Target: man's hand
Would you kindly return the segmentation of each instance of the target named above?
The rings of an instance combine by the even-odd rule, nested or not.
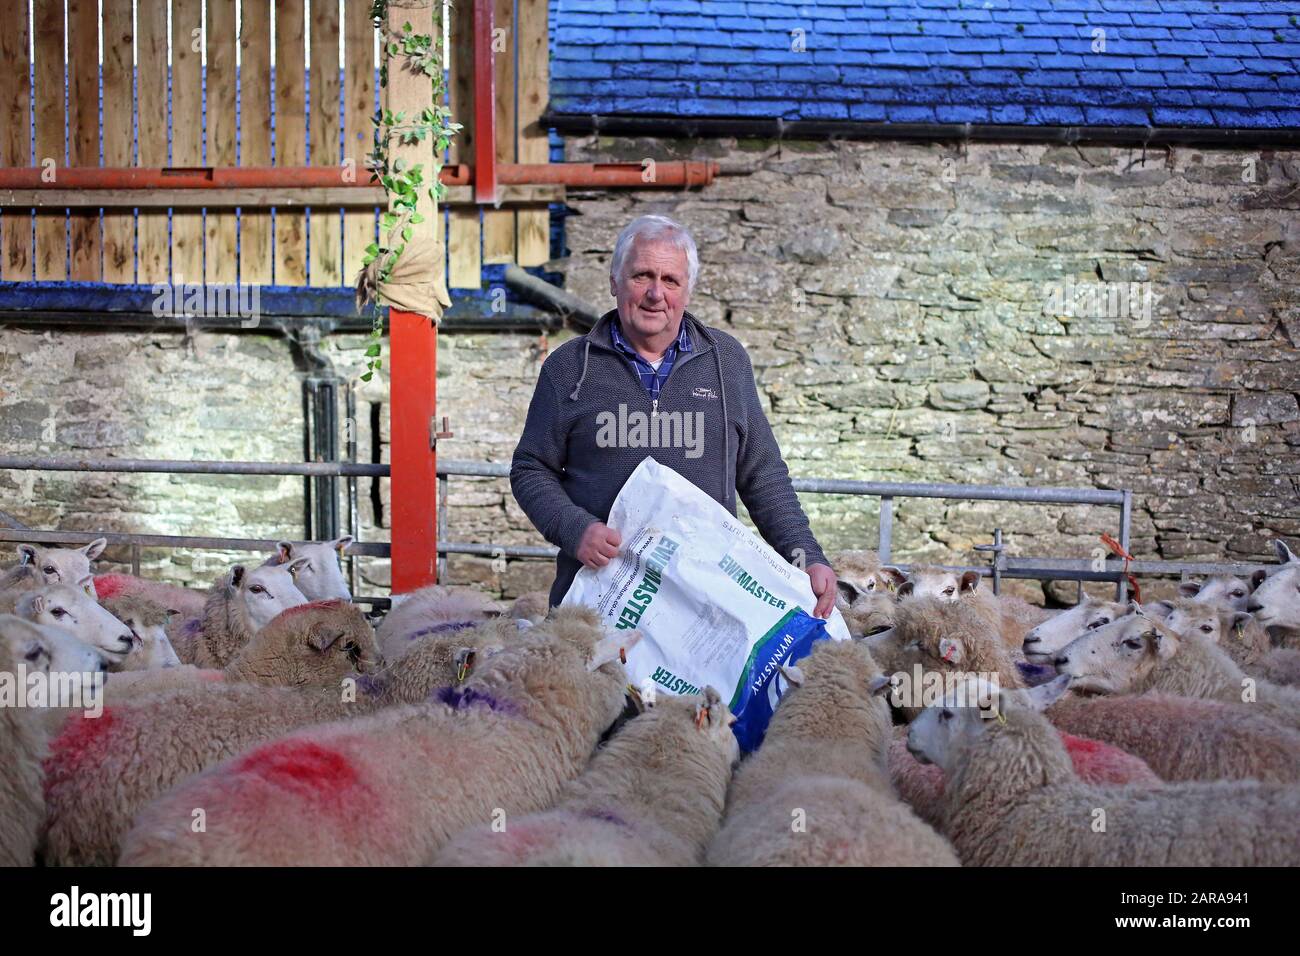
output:
[[[837,577],[829,566],[822,564],[815,564],[808,567],[807,572],[810,579],[813,592],[818,599],[814,612],[814,616],[826,620],[834,607],[837,589]]]
[[[575,556],[586,568],[597,569],[603,567],[618,553],[618,547],[621,542],[621,534],[600,521],[595,521],[587,527],[581,539]],[[834,585],[832,575],[832,598]]]

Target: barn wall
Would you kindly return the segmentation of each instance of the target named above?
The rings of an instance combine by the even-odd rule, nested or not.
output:
[[[1264,557],[1269,536],[1300,536],[1300,306],[1296,299],[1300,155],[1022,146],[705,141],[678,157],[673,141],[578,138],[565,144],[570,162],[711,157],[754,170],[697,192],[569,193],[567,288],[605,308],[609,254],[618,229],[633,215],[654,211],[674,215],[695,230],[704,266],[691,311],[742,339],[753,357],[762,396],[793,473],[812,476],[1121,487],[1135,490],[1134,550],[1139,556],[1171,558]],[[16,453],[91,453],[147,457],[296,459],[301,453],[301,376],[284,341],[262,336],[35,333],[0,327],[0,444]],[[271,536],[302,533],[299,479],[37,476],[0,472],[0,506],[35,526]],[[457,335],[441,339],[439,398],[457,436],[440,447],[449,458],[509,460],[543,354],[565,336]],[[902,501],[896,514],[896,553],[900,558],[970,560],[969,548],[1002,526],[1013,553],[1089,556],[1117,520],[1108,509]],[[452,485],[452,538],[535,543],[536,539],[502,481],[458,481]],[[875,506],[852,499],[804,496],[815,530],[827,548],[875,543]],[[547,583],[544,567],[451,558],[452,575],[515,591]],[[1070,276],[1074,292],[1134,290],[1132,303],[1051,302],[1053,286]],[[322,347],[342,375],[361,371],[360,338],[334,335]],[[364,461],[371,446],[370,411],[388,391],[380,380],[360,387],[357,429]],[[179,580],[210,580],[212,568],[182,554],[153,570]],[[384,538],[384,481],[376,510],[365,480],[360,491],[366,538]],[[382,562],[366,563],[373,584],[387,582]],[[380,448],[387,437],[387,406],[380,407]],[[1149,317],[1141,306],[1146,288],[1154,298]]]

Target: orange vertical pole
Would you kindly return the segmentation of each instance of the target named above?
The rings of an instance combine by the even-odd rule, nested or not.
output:
[[[436,325],[429,316],[390,308],[389,327],[391,506],[391,591],[397,595],[437,582],[437,492],[436,459],[433,439],[436,404]],[[419,72],[394,66],[389,70],[386,107],[415,116],[430,103],[433,89],[429,77]],[[389,30],[400,35],[408,23],[416,35],[435,35],[441,28],[441,17],[434,14],[434,0],[414,0],[399,8],[395,3],[389,7]],[[402,159],[408,168],[420,165],[430,185],[436,160],[429,137],[419,143],[391,143],[393,159]],[[407,245],[438,242],[435,222],[443,213],[425,193],[418,202],[424,221],[412,225],[412,237]],[[365,7],[347,16],[365,15]]]
[[[436,408],[436,370],[437,328],[426,315],[389,309],[390,412],[392,593],[402,593],[437,582],[437,497],[436,452],[432,438]]]

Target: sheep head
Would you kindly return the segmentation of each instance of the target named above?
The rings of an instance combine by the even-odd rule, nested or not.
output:
[[[1300,630],[1300,559],[1284,542],[1276,540],[1274,546],[1282,567],[1268,575],[1251,594],[1248,604],[1248,610],[1254,613],[1256,620],[1264,627],[1292,631]]]
[[[253,682],[289,686],[335,686],[346,678],[377,670],[381,664],[378,646],[372,629],[359,608],[340,601],[324,601],[305,604],[282,612],[252,638],[229,665],[230,674]]]
[[[77,584],[90,574],[90,563],[106,548],[107,540],[100,538],[79,549],[47,548],[29,544],[18,545],[19,564],[32,566],[40,573],[45,584]]]
[[[1180,641],[1176,634],[1156,616],[1146,613],[1134,603],[1130,614],[1081,636],[1067,646],[1054,661],[1058,672],[1071,678],[1070,690],[1090,694],[1112,694],[1125,693],[1139,686],[1159,662],[1172,658],[1179,649]]]
[[[223,580],[229,599],[243,609],[250,632],[256,632],[265,626],[280,613],[290,608],[306,604],[308,600],[297,587],[289,571],[278,565],[256,567],[249,569],[242,565],[236,565],[228,571]]]
[[[311,601],[334,599],[351,601],[352,596],[341,569],[340,562],[347,549],[353,542],[352,536],[344,536],[330,541],[298,543],[283,541],[278,542],[276,551],[264,564],[282,566],[289,570],[299,590]]]
[[[1036,626],[1026,633],[1023,644],[1023,651],[1029,663],[1051,663],[1067,645],[1083,634],[1101,627],[1130,612],[1126,604],[1086,598],[1077,605],[1054,615]]]
[[[129,628],[88,595],[84,586],[57,584],[40,588],[26,593],[16,606],[17,615],[33,622],[59,628],[68,632],[87,645],[101,652],[110,663],[119,663],[128,655],[134,644],[134,638]]]

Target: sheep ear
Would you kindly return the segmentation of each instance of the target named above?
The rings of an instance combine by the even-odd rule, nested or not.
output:
[[[961,574],[959,585],[959,591],[963,593],[976,591],[979,587],[980,583],[980,573],[973,571],[968,571]]]
[[[837,581],[837,588],[839,595],[850,605],[863,595],[864,591],[852,583],[841,579]]]
[[[304,567],[310,563],[310,558],[306,557],[302,557],[293,560],[288,563],[286,569],[290,574],[294,576]]]
[[[724,704],[718,691],[710,686],[706,686],[704,693],[704,701],[698,704],[696,708],[696,726],[701,726],[707,714],[708,725],[716,727],[723,724],[729,712]]]
[[[587,667],[588,671],[595,671],[604,664],[624,660],[626,653],[641,640],[641,633],[635,630],[621,631],[603,638],[594,645]]]
[[[1179,584],[1178,589],[1179,596],[1183,598],[1193,598],[1198,594],[1202,586],[1200,582],[1190,581],[1184,581]]]
[[[1145,616],[1143,607],[1136,601],[1130,599],[1125,613]]]
[[[91,561],[95,560],[103,551],[107,545],[107,540],[104,538],[98,538],[88,544],[79,550]]]
[[[307,642],[310,647],[319,652],[324,652],[344,636],[344,631],[336,626],[322,622],[314,625],[310,628]]]
[[[83,589],[88,596],[97,601],[98,597],[94,585],[94,579],[93,575],[86,575],[77,582],[78,586]]]
[[[282,564],[290,560],[293,550],[293,546],[291,542],[285,541],[279,541],[277,544],[277,555],[274,563]]]
[[[940,658],[947,663],[956,664],[962,663],[964,659],[964,648],[961,642],[950,638],[945,637],[940,639],[938,647]]]
[[[44,612],[46,605],[46,599],[44,595],[39,593],[34,593],[26,602],[27,612],[31,615],[38,615]]]
[[[1174,610],[1174,605],[1171,601],[1165,600],[1151,603],[1145,606],[1144,610],[1153,612],[1161,618],[1167,618]]]
[[[914,589],[914,584],[910,581],[905,581],[897,587],[896,592],[897,596],[900,598],[910,595]]]
[[[881,568],[879,574],[888,589],[892,591],[898,590],[907,580],[907,574],[900,569],[892,566],[886,566]]]
[[[19,565],[35,564],[36,560],[36,549],[32,545],[26,544],[22,544],[17,547],[17,551],[20,557]]]
[[[1147,636],[1152,650],[1157,658],[1163,660],[1171,658],[1178,649],[1178,640],[1161,622],[1153,621],[1153,629]]]
[[[885,697],[891,692],[893,685],[891,677],[887,675],[881,674],[872,678],[868,685],[869,692],[872,696]]]
[[[1253,615],[1247,612],[1238,611],[1231,614],[1229,621],[1229,630],[1244,629],[1253,619]]]
[[[1275,539],[1273,543],[1278,559],[1279,563],[1285,564],[1290,563],[1300,563],[1300,558],[1294,554],[1284,541],[1280,539]]]
[[[804,672],[796,665],[791,664],[789,665],[778,665],[778,669],[781,674],[792,687],[802,687],[806,678]]]
[[[1072,679],[1069,675],[1058,675],[1054,679],[1019,692],[1033,709],[1041,712],[1065,694]]]
[[[355,540],[353,536],[349,535],[344,535],[329,543],[342,557],[345,554],[346,550]]]
[[[226,584],[228,588],[237,589],[242,585],[246,572],[246,570],[243,565],[236,565],[231,568],[226,577]]]
[[[1252,573],[1249,582],[1249,590],[1252,592],[1258,588],[1264,581],[1267,575],[1266,570],[1260,569]]]

